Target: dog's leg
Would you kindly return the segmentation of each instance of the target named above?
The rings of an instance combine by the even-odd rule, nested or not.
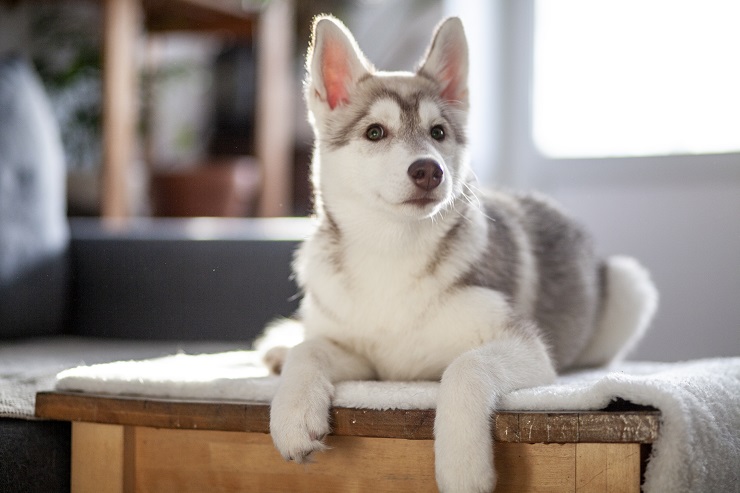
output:
[[[283,367],[279,386],[271,404],[270,419],[270,430],[275,446],[284,458],[300,463],[306,460],[312,452],[325,449],[323,438],[330,432],[329,413],[334,390],[334,383],[344,380],[373,378],[374,373],[368,362],[360,356],[346,350],[326,338],[315,338],[300,343],[289,351]]]
[[[464,353],[452,362],[443,374],[439,393],[435,423],[435,463],[437,483],[441,492],[489,492],[494,489],[496,482],[493,460],[493,444],[490,419],[500,395],[516,389],[535,386],[552,382],[556,374],[546,348],[531,324],[524,322],[509,322],[500,338],[481,347]]]

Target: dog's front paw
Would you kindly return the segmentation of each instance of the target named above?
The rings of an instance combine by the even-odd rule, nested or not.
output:
[[[323,441],[325,436],[330,432],[329,413],[333,391],[333,387],[329,381],[315,381],[310,383],[286,382],[280,387],[272,402],[270,413],[270,431],[275,446],[284,458],[299,463],[306,462],[314,451],[321,451],[327,448]]]

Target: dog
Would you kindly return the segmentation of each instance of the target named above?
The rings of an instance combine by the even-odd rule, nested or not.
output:
[[[657,292],[647,271],[634,259],[620,256],[597,260],[589,235],[550,200],[536,194],[480,193],[467,158],[468,50],[462,21],[452,17],[440,23],[416,72],[384,72],[376,70],[362,53],[348,29],[331,15],[315,18],[307,59],[305,97],[316,139],[311,171],[317,229],[297,250],[293,266],[302,299],[295,318],[277,322],[270,330],[301,329],[304,340],[290,349],[277,348],[267,353],[268,363],[282,375],[270,408],[270,430],[275,446],[285,459],[301,463],[325,447],[322,439],[330,432],[329,415],[335,383],[344,380],[440,380],[434,428],[436,482],[442,492],[489,492],[496,487],[490,417],[500,395],[518,389],[551,383],[563,369],[607,364],[621,358],[645,332],[657,307]]]

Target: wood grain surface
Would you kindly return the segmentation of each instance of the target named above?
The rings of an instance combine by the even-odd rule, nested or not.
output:
[[[232,402],[206,402],[96,395],[67,392],[44,392],[38,394],[36,400],[36,416],[58,420],[177,429],[189,429],[269,433],[269,405],[262,403]],[[659,411],[642,409],[635,410],[621,409],[617,411],[543,412],[498,412],[492,417],[494,439],[498,442],[521,443],[651,443],[658,437],[660,416]],[[331,413],[333,435],[404,439],[409,440],[428,440],[433,438],[434,410],[383,410],[332,408]]]

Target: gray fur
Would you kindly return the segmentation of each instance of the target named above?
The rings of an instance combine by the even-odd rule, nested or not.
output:
[[[591,238],[579,225],[543,197],[532,195],[517,195],[512,197],[520,209],[514,210],[509,202],[492,195],[484,198],[484,210],[487,216],[489,246],[481,258],[470,261],[470,269],[460,281],[461,285],[486,287],[504,293],[514,305],[515,294],[520,282],[519,263],[521,245],[517,244],[512,229],[521,226],[527,236],[536,262],[538,285],[533,317],[543,336],[550,345],[553,357],[558,368],[568,367],[583,349],[596,325],[602,295],[603,269],[594,257]],[[464,237],[457,241],[465,241]]]
[[[334,267],[336,273],[343,271],[343,263],[344,263],[341,244],[342,242],[342,235],[341,230],[335,219],[333,217],[328,211],[324,210],[323,212],[325,219],[321,225],[321,230],[327,238],[327,242],[330,247],[325,251],[330,260],[330,264]]]
[[[458,283],[467,286],[478,286],[496,290],[506,295],[511,302],[518,286],[519,251],[520,245],[516,244],[512,232],[512,215],[507,206],[500,201],[496,201],[491,195],[484,199],[483,208],[487,217],[488,239],[488,249],[483,252],[482,258],[476,259],[470,264],[470,268]],[[463,237],[462,241],[466,241]]]
[[[429,276],[434,276],[440,266],[449,255],[453,254],[456,247],[464,236],[466,227],[468,226],[468,219],[462,212],[452,227],[450,227],[439,243],[434,254],[428,263],[424,273]]]
[[[445,121],[448,133],[459,145],[464,145],[466,141],[463,121],[440,100],[438,85],[427,78],[418,75],[412,78],[391,77],[393,84],[388,84],[388,78],[364,77],[358,83],[352,98],[357,101],[347,108],[340,108],[335,111],[336,115],[329,123],[329,129],[326,141],[328,149],[335,149],[348,145],[353,139],[364,138],[364,133],[368,125],[377,122],[366,121],[371,107],[377,101],[385,99],[395,102],[400,107],[402,126],[405,133],[401,136],[406,142],[421,141],[428,138],[428,129],[419,127],[419,106],[422,100],[427,100],[441,107],[442,117]]]
[[[522,282],[520,258],[525,245],[519,244],[514,229],[521,229],[526,236],[534,258],[537,275],[536,299],[532,316],[538,331],[550,346],[553,358],[558,368],[565,368],[572,364],[587,343],[596,325],[604,297],[604,267],[594,256],[591,239],[580,226],[544,197],[533,195],[506,195],[498,193],[481,196],[481,207],[487,217],[486,222],[488,245],[479,258],[469,258],[467,271],[451,285],[450,289],[471,286],[485,287],[503,293],[518,311],[516,293]],[[434,276],[440,267],[453,259],[461,245],[468,241],[471,225],[464,205],[457,205],[460,216],[447,231],[427,264],[425,275]],[[465,202],[468,207],[476,207]]]
[[[551,346],[558,369],[566,367],[573,362],[588,341],[591,333],[597,324],[598,307],[600,298],[598,278],[599,266],[594,256],[591,238],[578,224],[544,198],[529,195],[519,198],[525,212],[525,224],[537,262],[539,274],[538,294],[534,317]]]

